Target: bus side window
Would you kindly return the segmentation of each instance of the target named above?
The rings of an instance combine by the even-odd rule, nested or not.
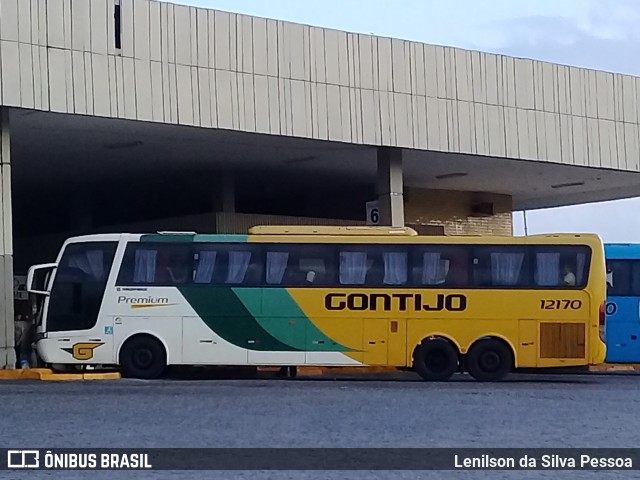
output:
[[[335,247],[332,245],[298,245],[293,247],[297,253],[297,259],[291,268],[297,270],[297,277],[300,281],[299,285],[310,286],[326,286],[333,285],[335,281],[336,266],[334,261],[332,260],[335,256]]]
[[[609,260],[607,263],[607,273],[608,283],[607,281],[608,294],[614,296],[628,296],[632,294],[632,277],[631,272],[633,263],[636,263],[628,260]]]
[[[132,243],[127,246],[118,277],[117,285],[143,285],[168,286],[191,283],[193,275],[192,266],[194,261],[188,244],[175,245],[169,244],[140,244]]]
[[[469,273],[469,247],[457,247],[452,249],[450,253],[446,253],[441,262],[440,268],[446,284],[448,285],[465,287],[470,284]]]
[[[415,285],[425,286],[448,285],[465,287],[469,285],[469,251],[467,246],[455,246],[433,245],[427,247],[417,246],[412,248],[411,262],[412,282]]]
[[[408,281],[409,265],[409,255],[407,249],[400,250],[396,247],[394,247],[382,252],[383,272],[381,284],[386,285],[406,285]]]
[[[560,285],[561,279],[560,257],[560,253],[556,251],[538,251],[535,253],[534,278],[534,283],[538,286],[550,286],[554,287]]]
[[[640,261],[634,261],[632,267],[632,279],[631,284],[632,295],[636,296],[640,296]]]
[[[212,283],[215,273],[219,266],[218,252],[214,250],[207,250],[199,249],[194,255],[194,261],[195,259],[193,278],[194,283],[199,284],[208,284]]]
[[[362,251],[356,247],[351,247],[347,248],[343,247],[339,253],[339,283],[342,285],[364,285],[366,280],[368,265],[368,259],[367,252]]]
[[[246,248],[236,247],[227,252],[227,268],[224,283],[234,285],[243,285],[247,286],[260,284],[260,280],[261,266],[259,256],[256,252]]]
[[[583,246],[560,245],[554,246],[539,245],[531,247],[533,252],[531,264],[533,271],[533,284],[538,287],[557,288],[581,288],[587,283],[589,268],[589,249]]]
[[[381,286],[385,284],[384,281],[387,277],[385,274],[385,267],[382,253],[379,248],[367,248],[366,245],[363,249],[368,250],[367,255],[367,270],[365,280],[365,285],[374,286]]]
[[[279,244],[265,244],[265,285],[278,285],[295,287],[312,286],[325,286],[330,284],[333,273],[330,258],[334,251],[334,247],[330,245],[292,244],[287,245]]]
[[[263,284],[264,272],[264,264],[262,259],[258,252],[254,251],[250,253],[250,258],[245,277],[242,284],[246,286],[259,286]]]
[[[530,285],[528,270],[528,249],[521,247],[515,247],[507,245],[494,245],[490,246],[479,246],[474,249],[474,275],[475,285],[480,286],[493,286],[526,287]]]

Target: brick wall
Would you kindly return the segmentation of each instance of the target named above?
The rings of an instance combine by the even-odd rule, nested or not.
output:
[[[411,188],[406,187],[404,192],[405,208],[405,223],[409,226],[440,226],[444,228],[444,234],[449,235],[512,235],[512,201],[511,196],[507,195],[440,190],[430,190]],[[473,204],[481,204],[493,206],[493,215],[480,216],[472,212]]]

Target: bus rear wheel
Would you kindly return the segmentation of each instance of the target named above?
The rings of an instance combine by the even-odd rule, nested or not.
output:
[[[123,376],[129,378],[151,379],[158,378],[164,371],[166,367],[166,353],[163,345],[156,339],[147,335],[139,335],[132,338],[126,341],[121,350],[120,357],[120,363]]]
[[[414,353],[414,369],[424,380],[431,381],[446,381],[458,370],[458,353],[454,346],[448,341],[442,338],[435,338],[423,342],[416,349]]]
[[[480,381],[497,381],[501,380],[510,372],[513,365],[513,355],[509,346],[500,340],[494,339],[487,339],[476,342],[470,349],[465,358],[465,368],[472,377]]]

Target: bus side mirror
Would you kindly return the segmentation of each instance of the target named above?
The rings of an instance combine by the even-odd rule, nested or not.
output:
[[[57,264],[52,263],[50,264],[43,264],[30,267],[27,275],[26,288],[28,293],[32,294],[49,296],[50,292],[48,286],[52,272],[57,268]]]

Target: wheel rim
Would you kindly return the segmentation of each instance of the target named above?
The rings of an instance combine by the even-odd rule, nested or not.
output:
[[[145,348],[143,349],[139,349],[134,352],[132,360],[135,366],[140,369],[146,369],[150,367],[153,363],[153,354],[150,349]]]
[[[447,357],[444,352],[440,351],[434,351],[427,356],[425,360],[425,364],[428,370],[435,372],[441,372],[445,370],[448,364]]]
[[[493,372],[498,371],[501,366],[501,357],[497,352],[493,351],[486,351],[481,354],[478,362],[481,369],[486,372]]]

